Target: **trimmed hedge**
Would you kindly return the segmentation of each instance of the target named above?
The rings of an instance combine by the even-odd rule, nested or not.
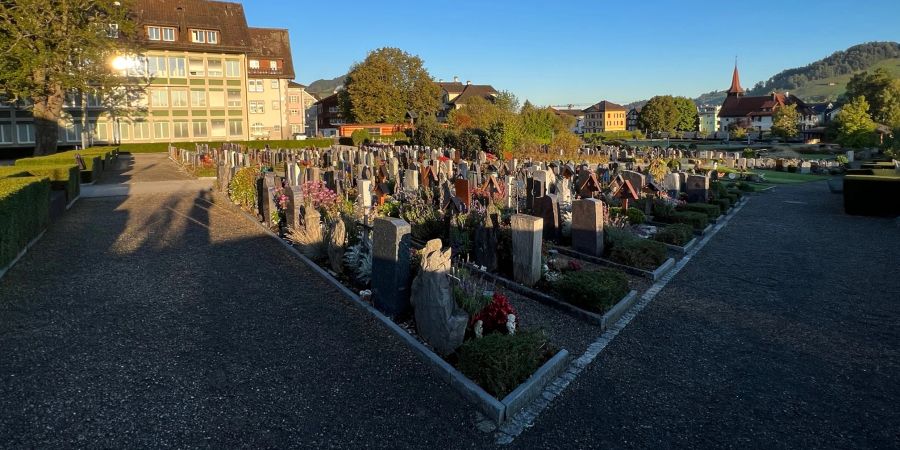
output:
[[[50,180],[45,177],[10,177],[0,179],[0,267],[5,267],[27,246],[30,241],[39,235],[49,222]]]
[[[80,194],[79,171],[77,165],[71,164],[70,165],[23,167],[0,167],[0,178],[4,178],[26,176],[43,176],[48,177],[51,183],[51,188],[55,190],[66,190],[67,201],[71,201]]]
[[[709,217],[704,213],[689,211],[677,211],[668,218],[672,223],[682,223],[690,225],[696,230],[703,230],[709,223]]]
[[[659,230],[653,237],[654,240],[668,244],[679,246],[683,246],[693,238],[693,230],[691,226],[686,224],[679,223],[669,225]]]
[[[651,240],[638,238],[634,238],[619,243],[613,247],[609,253],[609,259],[617,263],[648,270],[653,270],[660,266],[667,258],[667,248],[662,243]]]
[[[561,299],[584,309],[602,314],[606,312],[628,293],[628,281],[624,274],[616,270],[604,268],[597,271],[589,271],[583,270],[565,272],[560,279],[551,284]]]
[[[17,159],[14,166],[25,168],[55,166],[61,166],[76,165],[75,152],[66,152],[40,157]],[[82,153],[82,158],[85,164],[85,170],[81,171],[81,181],[88,183],[96,180],[102,172],[102,165],[101,161],[103,157],[99,154]]]
[[[196,144],[206,144],[212,147],[220,147],[224,142],[234,143],[246,146],[247,148],[260,149],[264,148],[268,144],[271,149],[284,148],[307,148],[311,147],[326,148],[331,146],[335,142],[330,138],[324,138],[320,139],[294,140],[269,140],[235,141],[195,142],[174,142],[144,143],[120,144],[119,148],[121,152],[138,153],[167,153],[169,144],[182,148],[193,150]]]
[[[710,221],[716,218],[720,215],[720,210],[718,205],[714,205],[703,203],[688,203],[683,205],[679,205],[676,209],[679,211],[696,212],[702,213],[706,215]]]
[[[520,331],[513,335],[501,333],[493,333],[465,342],[458,352],[458,360],[457,365],[460,371],[490,393],[498,398],[503,398],[531,376],[549,358],[550,351],[546,337],[542,331]]]

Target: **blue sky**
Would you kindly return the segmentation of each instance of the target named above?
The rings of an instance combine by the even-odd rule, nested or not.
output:
[[[348,0],[338,2],[265,0],[243,1],[250,26],[284,27],[290,30],[297,81],[306,84],[321,78],[331,78],[345,73],[353,62],[361,61],[373,49],[390,45],[420,56],[433,77],[448,80],[455,76],[511,92],[538,105],[591,104],[603,99],[624,103],[661,94],[693,96],[715,89],[727,89],[736,55],[745,88],[786,68],[801,66],[853,45],[870,41],[900,41],[900,0],[816,1],[672,1],[547,0],[489,1],[462,0],[444,1],[386,0],[379,2]]]

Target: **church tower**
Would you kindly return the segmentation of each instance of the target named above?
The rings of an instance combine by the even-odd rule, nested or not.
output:
[[[737,65],[736,62],[733,73],[731,86],[727,92],[727,97],[738,97],[743,96],[745,90],[741,87]]]

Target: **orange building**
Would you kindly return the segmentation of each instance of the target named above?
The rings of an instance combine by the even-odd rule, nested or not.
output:
[[[584,133],[599,133],[613,131],[625,131],[627,123],[627,111],[623,106],[604,100],[584,110],[584,125],[583,129]]]

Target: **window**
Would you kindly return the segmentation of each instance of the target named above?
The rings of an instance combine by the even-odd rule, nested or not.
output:
[[[175,77],[184,77],[186,73],[185,70],[185,57],[169,57],[168,62],[170,76]]]
[[[186,90],[180,89],[178,90],[171,90],[171,107],[188,107],[188,95]]]
[[[273,101],[272,102],[272,110],[280,110],[280,101],[275,100]]]
[[[206,91],[202,90],[191,90],[191,106],[196,107],[207,107],[206,95]]]
[[[191,30],[192,42],[197,43],[206,43],[206,34],[205,30]]]
[[[270,84],[271,88],[277,90],[279,87],[279,80],[275,79],[273,79]]]
[[[264,88],[263,81],[261,80],[256,80],[250,79],[252,80],[248,80],[249,84],[249,89],[248,87],[249,92],[264,92]]]
[[[138,121],[134,123],[134,139],[151,139],[150,130],[150,123],[143,121]]]
[[[217,44],[218,42],[218,32],[216,31],[207,31],[206,33],[206,37],[207,43],[212,44]]]
[[[239,61],[233,60],[225,60],[225,73],[226,77],[240,77],[241,73]]]
[[[277,71],[278,69],[278,65],[277,61],[273,60],[270,60],[269,63],[269,67],[271,71]]]
[[[21,123],[16,125],[17,131],[17,141],[20,143],[30,143],[34,142],[35,138],[33,124],[29,123]]]
[[[243,134],[242,127],[242,120],[229,120],[229,136],[239,136]]]
[[[211,127],[211,136],[216,137],[223,137],[226,135],[225,120],[223,119],[214,119],[210,121]]]
[[[155,89],[151,91],[151,106],[156,107],[168,107],[168,92],[164,89]]]
[[[264,101],[258,100],[250,100],[249,103],[249,113],[254,114],[259,114],[264,113]]]
[[[221,108],[225,107],[225,91],[212,91],[212,89],[209,93],[209,106],[212,108]]]
[[[108,126],[107,122],[95,122],[94,125],[94,138],[98,140],[104,141],[108,139]]]
[[[192,76],[196,76],[201,77],[205,75],[205,72],[203,59],[197,58],[190,58],[189,61],[189,74]]]
[[[194,137],[208,137],[208,123],[204,120],[194,120],[192,129]]]
[[[251,134],[255,136],[263,135],[265,133],[264,130],[264,126],[262,123],[256,122],[251,125]]]
[[[249,68],[252,69],[259,69],[260,67],[260,65],[259,60],[255,59],[250,59],[249,62]]]
[[[162,30],[162,40],[164,41],[171,42],[175,41],[175,28],[169,27],[163,27]]]
[[[208,59],[207,62],[207,66],[208,76],[213,77],[222,77],[223,71],[222,60],[218,59]]]
[[[289,103],[299,103],[299,96],[295,95],[291,95],[290,97],[289,95]]]
[[[148,25],[147,30],[148,39],[152,41],[157,41],[161,40],[161,32],[160,27],[156,26],[149,26]]]
[[[119,130],[119,140],[126,140],[130,139],[130,133],[131,125],[126,122],[119,122],[118,126]]]
[[[289,112],[289,116],[298,116],[300,115],[299,110],[300,109],[290,109]]]
[[[167,76],[166,57],[160,56],[149,56],[148,59],[148,75],[152,77],[158,77],[162,78]]]
[[[169,122],[154,122],[154,137],[158,139],[165,139],[169,138]]]
[[[95,94],[88,94],[87,98],[88,106],[89,107],[97,107],[101,106],[101,100],[99,95]]]
[[[294,134],[301,134],[303,133],[301,125],[298,125],[294,124],[296,125],[291,125],[291,133]]]
[[[227,93],[227,97],[228,107],[240,107],[242,103],[241,100],[241,90],[233,90],[229,89]]]
[[[188,122],[184,121],[175,121],[173,124],[173,138],[189,138],[189,126]]]
[[[117,23],[110,23],[112,24],[108,24],[107,31],[107,36],[110,38],[118,38],[119,36],[119,27]]]

